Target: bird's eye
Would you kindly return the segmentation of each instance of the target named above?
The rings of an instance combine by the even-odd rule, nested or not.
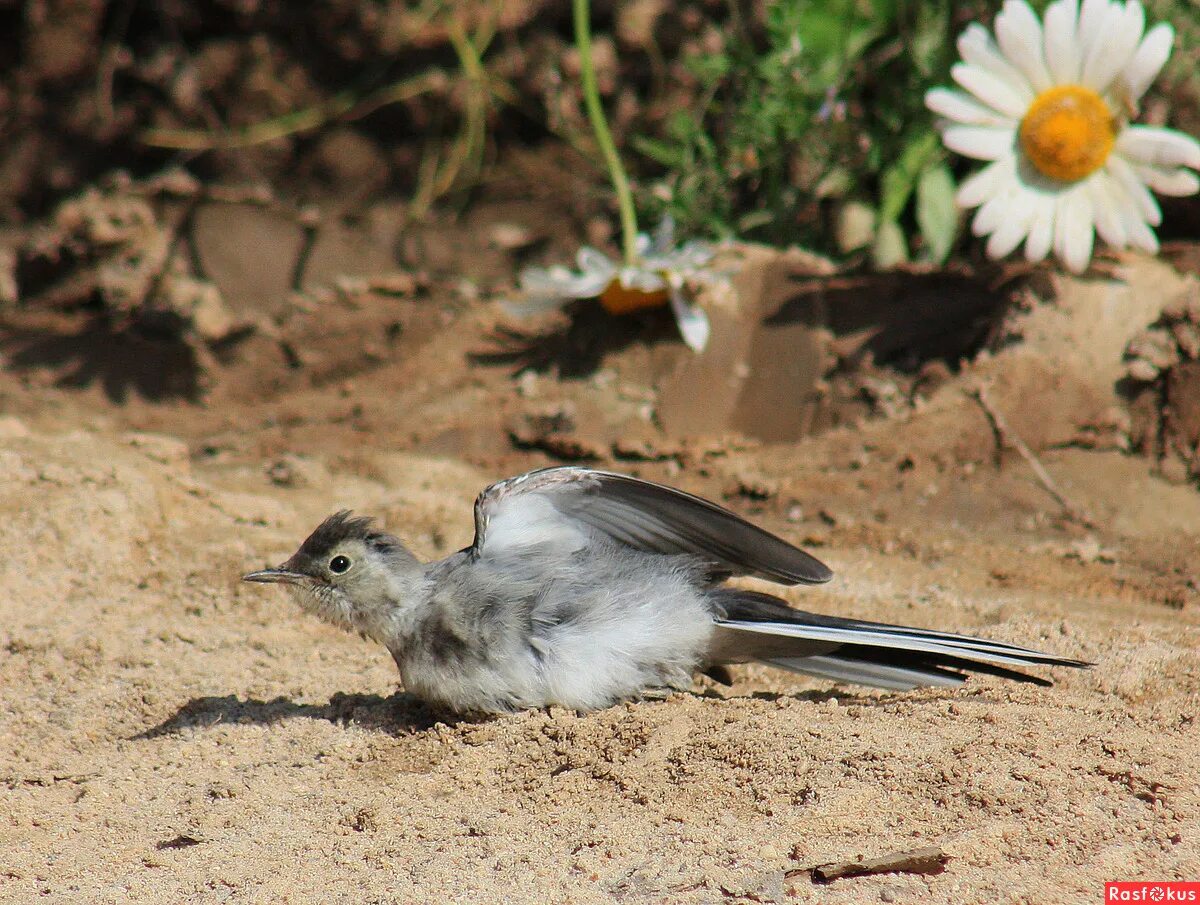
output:
[[[336,574],[340,574],[345,572],[351,567],[351,560],[347,557],[343,555],[339,555],[332,558],[329,564],[330,571]]]

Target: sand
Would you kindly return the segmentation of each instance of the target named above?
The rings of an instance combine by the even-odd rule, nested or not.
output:
[[[1097,522],[1093,531],[1069,521],[1016,455],[993,463],[993,434],[960,380],[917,411],[786,445],[728,441],[687,457],[603,463],[717,498],[825,559],[838,574],[830,586],[788,592],[791,601],[819,611],[967,631],[1096,661],[1091,671],[1054,670],[1051,689],[975,677],[962,688],[898,694],[834,686],[756,667],[739,668],[728,689],[703,680],[690,692],[586,714],[555,708],[472,722],[428,707],[404,692],[386,652],[301,615],[278,589],[239,584],[240,573],[280,561],[326,513],[346,505],[377,515],[424,556],[442,555],[470,540],[470,502],[485,483],[551,459],[511,447],[504,423],[557,399],[582,407],[603,385],[541,378],[536,393],[516,393],[510,374],[456,365],[483,329],[466,315],[460,325],[353,379],[246,390],[255,375],[234,376],[205,403],[106,400],[100,389],[69,390],[5,375],[0,446],[0,681],[5,693],[0,715],[0,900],[62,902],[1101,902],[1106,879],[1200,879],[1200,606],[1197,591],[1200,497],[1193,485],[1164,483],[1146,458],[1061,444],[1039,449],[1049,473]],[[813,865],[930,847],[948,858],[938,875],[891,874],[813,883]]]

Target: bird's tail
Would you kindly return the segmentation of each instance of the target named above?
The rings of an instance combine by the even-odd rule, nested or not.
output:
[[[717,588],[709,591],[717,612],[717,630],[710,656],[714,663],[758,661],[785,669],[843,682],[906,690],[924,685],[953,686],[963,683],[971,671],[1046,686],[1052,682],[1009,667],[1043,665],[1085,668],[1092,664],[1000,642],[943,632],[825,616],[792,609],[781,599],[762,593],[731,588]]]

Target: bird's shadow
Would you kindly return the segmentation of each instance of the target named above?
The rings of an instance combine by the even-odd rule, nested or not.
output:
[[[344,726],[351,725],[396,736],[409,735],[428,730],[439,724],[452,726],[489,721],[497,717],[485,714],[465,715],[429,704],[403,691],[387,697],[370,694],[346,694],[338,692],[325,705],[301,704],[282,696],[267,701],[233,695],[196,697],[186,703],[167,719],[130,737],[134,741],[173,736],[223,725],[272,725],[298,718],[322,720]],[[753,691],[743,695],[723,695],[710,688],[700,688],[687,692],[701,699],[732,701],[738,699],[776,701],[783,699],[820,703],[832,700],[867,707],[879,707],[891,702],[895,696],[860,695],[844,688],[787,692]],[[643,700],[665,706],[667,701],[650,696]]]
[[[427,704],[412,695],[401,692],[388,697],[369,694],[346,694],[338,692],[325,704],[301,704],[282,696],[267,701],[234,695],[197,697],[182,705],[174,714],[158,724],[132,736],[130,740],[146,740],[224,725],[272,725],[298,718],[322,720],[345,726],[349,724],[394,735],[406,735],[426,730],[440,723],[452,725],[473,720]]]

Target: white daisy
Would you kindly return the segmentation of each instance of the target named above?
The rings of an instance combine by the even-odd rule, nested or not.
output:
[[[570,300],[597,298],[609,314],[619,315],[666,304],[670,304],[684,342],[696,352],[705,349],[710,333],[709,322],[702,309],[688,301],[684,293],[687,280],[704,282],[712,278],[706,267],[713,258],[713,251],[704,243],[690,242],[675,248],[673,220],[665,218],[652,238],[643,232],[636,239],[637,259],[634,265],[621,267],[597,249],[585,246],[577,253],[577,272],[561,265],[548,268],[528,268],[520,274],[519,282],[531,309],[543,309],[560,306]]]
[[[963,183],[956,198],[962,207],[979,208],[971,225],[976,236],[990,236],[986,249],[991,258],[1005,257],[1023,242],[1029,261],[1042,260],[1051,249],[1074,273],[1084,271],[1092,255],[1094,230],[1112,248],[1134,247],[1153,254],[1159,247],[1153,228],[1161,222],[1160,208],[1148,189],[1164,195],[1185,196],[1200,190],[1200,142],[1170,129],[1128,124],[1142,97],[1170,56],[1175,31],[1165,22],[1145,31],[1144,9],[1138,0],[1058,0],[1047,7],[1043,25],[1025,0],[1007,0],[995,20],[995,39],[981,24],[971,24],[957,41],[962,61],[951,69],[952,78],[968,93],[940,88],[927,92],[926,105],[946,120],[942,125],[943,143],[952,151],[991,163]]]

